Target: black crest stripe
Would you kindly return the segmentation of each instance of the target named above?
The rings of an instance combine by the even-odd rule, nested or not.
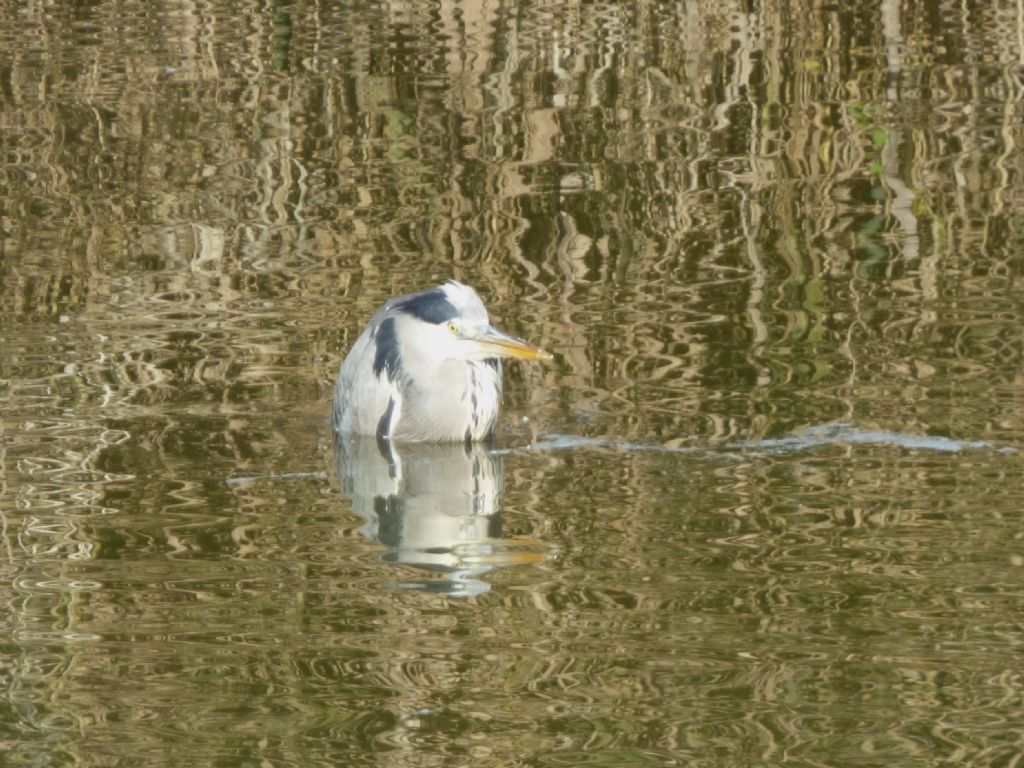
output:
[[[379,377],[385,372],[389,380],[395,380],[400,366],[400,355],[395,322],[394,318],[387,318],[381,325],[374,337],[375,351],[373,366],[373,372]]]
[[[443,289],[435,288],[413,294],[400,300],[395,305],[395,309],[405,312],[425,322],[439,324],[455,318],[458,313],[456,308],[448,299]]]

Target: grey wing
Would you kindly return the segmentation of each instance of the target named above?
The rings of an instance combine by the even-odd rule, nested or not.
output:
[[[389,371],[381,366],[377,338],[382,324],[380,316],[376,316],[356,341],[340,367],[334,391],[331,422],[335,432],[375,435],[389,438],[397,418],[400,402],[398,388],[389,375]]]

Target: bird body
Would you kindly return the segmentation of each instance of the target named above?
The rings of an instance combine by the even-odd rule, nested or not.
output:
[[[550,355],[491,326],[486,308],[473,288],[451,280],[440,286],[393,299],[377,311],[340,366],[333,398],[331,423],[336,432],[374,435],[380,440],[445,442],[460,441],[472,442],[487,438],[493,431],[500,407],[502,379],[500,358],[549,359]]]

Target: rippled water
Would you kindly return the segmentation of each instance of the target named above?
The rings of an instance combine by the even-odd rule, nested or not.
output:
[[[0,596],[0,765],[384,765],[1015,766],[1023,757],[1024,563],[1024,295],[1018,282],[1024,250],[1024,17],[1017,2],[969,3],[879,4],[459,3],[20,3],[0,8]],[[553,365],[510,365],[496,447],[335,445],[324,421],[337,363],[383,299],[453,277],[477,286],[498,325],[555,352]]]

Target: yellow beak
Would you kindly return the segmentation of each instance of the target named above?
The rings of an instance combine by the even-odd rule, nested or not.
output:
[[[474,339],[481,356],[507,357],[527,360],[546,361],[553,359],[551,354],[518,338],[509,335],[490,326]]]

